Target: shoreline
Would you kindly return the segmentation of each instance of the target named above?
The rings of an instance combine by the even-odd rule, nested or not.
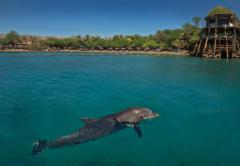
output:
[[[159,51],[161,52],[155,51],[141,51],[119,50],[34,50],[16,49],[12,49],[8,50],[0,50],[0,52],[44,52],[55,53],[53,52],[60,53],[58,52],[62,53],[66,52],[67,53],[94,53],[101,54],[99,53],[110,54],[117,54],[130,55],[134,55],[138,54],[142,55],[159,56],[165,56],[163,55],[172,56],[190,56],[190,53],[185,50],[181,52],[167,51]]]

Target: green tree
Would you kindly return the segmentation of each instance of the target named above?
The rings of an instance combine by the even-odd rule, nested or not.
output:
[[[144,43],[148,40],[147,39],[146,37],[143,37],[139,35],[135,35],[130,38],[132,39],[131,46],[129,47],[136,48],[143,48]]]
[[[32,41],[33,40],[32,44],[29,46],[30,51],[31,50],[41,50],[49,48],[48,47],[48,46],[45,41],[41,39],[38,37],[33,37]]]
[[[5,39],[7,38],[4,38],[0,39],[0,45],[4,46],[9,44],[7,40]]]
[[[194,47],[194,46],[200,39],[200,37],[201,29],[195,29],[190,38],[189,41],[190,48]]]
[[[79,49],[82,45],[83,47],[83,40],[81,36],[79,35],[77,36],[72,37],[73,43],[72,42],[72,47],[75,49]]]
[[[184,41],[184,40],[177,39],[173,42],[173,46],[176,48],[181,49],[185,49],[186,45]]]
[[[10,31],[10,32],[6,34],[5,41],[6,39],[6,44],[10,44],[14,46],[15,45],[19,42],[20,42],[20,35],[15,31]]]
[[[143,48],[147,48],[154,49],[158,47],[159,47],[159,45],[156,41],[152,40],[150,40],[146,41],[143,45]]]
[[[164,31],[159,31],[161,30],[157,31],[155,35],[154,34],[154,39],[159,43],[164,43],[166,39],[166,37],[164,33],[162,32]]]
[[[131,45],[132,39],[121,35],[115,35],[112,40],[113,44],[113,47],[116,48],[125,48]]]
[[[200,25],[200,23],[202,19],[200,17],[196,16],[194,17],[193,17],[192,21],[195,27],[199,27]]]
[[[162,31],[165,33],[166,38],[166,42],[165,42],[168,47],[171,47],[173,42],[178,38],[179,38],[180,34],[181,36],[182,30],[180,29],[177,29],[173,30],[166,30]]]

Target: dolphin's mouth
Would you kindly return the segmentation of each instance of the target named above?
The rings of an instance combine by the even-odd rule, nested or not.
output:
[[[158,113],[154,113],[154,117],[159,117],[161,115]]]
[[[151,112],[151,114],[145,117],[144,116],[144,120],[150,120],[156,118],[160,116],[159,113],[157,113]]]

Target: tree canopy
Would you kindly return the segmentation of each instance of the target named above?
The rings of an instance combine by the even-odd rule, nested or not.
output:
[[[7,33],[5,38],[3,42],[3,43],[8,44],[14,45],[20,41],[20,35],[15,31],[9,31],[11,32]]]
[[[113,50],[151,50],[178,49],[191,49],[199,39],[200,30],[199,25],[201,18],[195,16],[192,20],[192,24],[188,23],[184,24],[181,28],[177,29],[173,29],[159,30],[154,34],[145,36],[137,35],[116,35],[112,37],[103,38],[99,36],[92,36],[88,35],[82,36],[75,36],[62,38],[52,37],[40,37],[25,35],[19,35],[16,31],[11,31],[7,34],[0,41],[0,45],[6,47],[11,47],[15,45],[22,46],[26,49],[34,49],[38,50],[45,49],[69,49],[73,50],[78,49],[96,49],[101,50],[106,49]]]

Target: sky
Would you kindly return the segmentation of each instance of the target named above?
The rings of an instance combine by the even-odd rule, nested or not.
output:
[[[8,33],[10,30],[14,30],[21,34],[25,34],[47,36],[62,36],[85,35],[113,36],[117,34],[130,35],[137,34],[144,35],[153,34],[158,30],[180,28],[185,22],[190,22],[194,16],[198,16],[204,18],[212,8],[218,5],[222,5],[231,9],[237,14],[240,15],[240,0],[0,0],[0,34]]]

